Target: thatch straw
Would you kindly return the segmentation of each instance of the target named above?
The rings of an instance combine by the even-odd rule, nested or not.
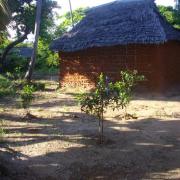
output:
[[[98,47],[119,45],[132,44],[156,44],[163,43],[170,40],[180,40],[180,32],[172,27],[160,14],[153,0],[120,0],[117,1],[93,8],[92,8],[87,12],[86,17],[69,32],[65,34],[60,38],[55,40],[51,45],[51,49],[57,51],[62,51],[69,52],[81,50],[93,47]]]

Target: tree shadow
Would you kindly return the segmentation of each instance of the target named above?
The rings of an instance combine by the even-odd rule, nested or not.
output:
[[[170,178],[180,180],[180,120],[167,120],[151,118],[147,118],[134,121],[133,120],[125,121],[111,120],[106,120],[104,125],[105,131],[105,141],[103,145],[98,145],[98,121],[94,117],[78,112],[59,112],[63,114],[49,118],[45,118],[41,117],[28,120],[26,124],[20,115],[7,113],[0,114],[0,119],[13,122],[13,126],[4,126],[8,133],[4,144],[0,144],[0,179],[6,179],[29,180],[38,179],[45,180],[58,179],[66,180],[109,179],[166,179]],[[50,102],[34,103],[33,108],[41,107],[46,109],[57,106],[66,106],[70,108],[78,103],[73,99],[68,100],[62,99]],[[31,148],[35,148],[42,143],[46,143],[47,147],[49,145],[53,148],[43,154],[40,149],[38,155],[28,155],[19,151],[15,152],[12,148]],[[23,122],[22,126],[14,125],[14,122]],[[53,147],[55,140],[59,148]],[[149,99],[146,95],[139,98]],[[67,145],[64,148],[60,145],[64,143]],[[169,98],[169,101],[176,101],[172,98]],[[175,100],[180,101],[179,96]],[[158,100],[167,100],[161,98]]]
[[[54,100],[50,102],[37,103],[33,103],[32,105],[33,109],[34,107],[45,108],[55,107],[70,106],[68,107],[74,106],[78,104],[77,101],[73,100],[74,99],[69,99],[69,100],[66,98],[62,99],[62,98],[59,100]]]
[[[7,146],[3,146],[7,151],[1,152],[3,156],[10,151],[6,148],[9,146],[22,146],[26,144],[26,146],[43,142],[59,141],[59,143],[66,142],[72,144],[72,146],[47,153],[41,155],[28,157],[22,154],[18,154],[18,158],[8,160],[8,164],[12,162],[17,166],[21,167],[23,166],[27,168],[22,171],[17,169],[16,171],[20,172],[18,178],[22,180],[24,178],[23,174],[21,178],[21,173],[24,173],[28,170],[33,173],[25,178],[32,179],[33,175],[38,179],[70,179],[74,180],[97,179],[167,179],[172,177],[172,179],[178,179],[180,175],[176,169],[180,169],[180,133],[179,129],[180,125],[180,120],[166,120],[149,118],[135,121],[130,120],[120,124],[118,121],[105,120],[105,142],[102,146],[97,143],[98,136],[97,129],[97,122],[90,117],[84,121],[85,114],[77,113],[78,118],[72,118],[71,122],[68,116],[51,119],[49,119],[49,126],[43,126],[40,123],[34,133],[31,127],[27,128],[13,128],[8,130],[21,133],[27,135],[21,138],[29,138],[29,140],[17,142],[9,142]],[[36,132],[37,136],[32,135]],[[63,129],[63,133],[59,131]]]

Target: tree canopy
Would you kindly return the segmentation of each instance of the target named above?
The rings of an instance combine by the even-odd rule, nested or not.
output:
[[[0,31],[5,30],[6,26],[9,22],[10,18],[10,10],[9,9],[7,0],[0,0],[0,23],[1,21],[0,26]]]
[[[26,39],[28,34],[34,31],[35,19],[36,9],[36,5],[33,0],[8,0],[8,4],[13,15],[12,14],[11,23],[11,27],[16,33],[16,35],[17,39],[13,42],[9,42],[11,43],[7,45],[2,54],[1,60],[1,64],[2,66],[6,59],[7,55],[13,47],[21,43]],[[50,0],[43,0],[42,12],[41,21],[40,35],[44,40],[49,41],[51,40],[51,29],[54,25],[54,21],[53,10],[54,8],[58,7],[56,1]]]
[[[71,16],[70,12],[67,12],[67,13],[63,15],[58,17],[58,19],[60,22],[60,23],[57,27],[57,29],[55,33],[56,37],[59,37],[60,36],[71,28],[72,28],[72,23]],[[88,8],[79,8],[77,9],[72,12],[74,24],[75,25],[81,21],[86,15],[86,10],[87,12]]]
[[[13,12],[15,12],[12,18],[13,23],[12,28],[16,31],[17,37],[20,36],[25,33],[26,30],[29,33],[34,31],[35,17],[36,10],[36,6],[33,0],[11,0],[10,4],[13,3],[12,13]],[[40,35],[43,36],[45,37],[43,38],[47,38],[49,30],[50,29],[54,26],[53,13],[53,9],[58,7],[57,4],[57,2],[52,0],[43,0],[42,14],[41,21],[41,30]]]
[[[175,9],[172,8],[174,7],[168,6],[169,7],[163,6],[158,6],[159,8],[160,13],[166,18],[169,23],[170,23],[176,28],[180,29],[180,11]]]

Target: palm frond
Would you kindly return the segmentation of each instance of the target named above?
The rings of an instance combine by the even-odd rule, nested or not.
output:
[[[10,18],[10,13],[11,15],[8,5],[8,1],[6,0],[0,0],[0,31],[5,30],[6,26],[9,22]]]

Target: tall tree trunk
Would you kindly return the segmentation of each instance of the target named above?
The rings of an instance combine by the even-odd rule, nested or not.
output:
[[[72,24],[72,28],[74,28],[74,22],[73,13],[72,9],[71,0],[69,0],[70,13]]]
[[[41,16],[42,6],[42,0],[38,0],[37,3],[36,19],[35,24],[35,38],[33,47],[33,51],[31,59],[29,65],[28,69],[25,76],[25,79],[29,82],[31,81],[34,67],[35,66],[36,56],[38,44],[39,33],[40,29]]]
[[[5,49],[3,53],[1,59],[0,57],[1,72],[3,72],[4,62],[5,64],[6,58],[11,49],[15,47],[17,45],[22,42],[26,39],[27,39],[27,36],[30,32],[28,28],[26,28],[24,35],[23,35],[18,39],[8,45]]]
[[[180,11],[180,0],[175,0],[176,2],[176,9]]]

